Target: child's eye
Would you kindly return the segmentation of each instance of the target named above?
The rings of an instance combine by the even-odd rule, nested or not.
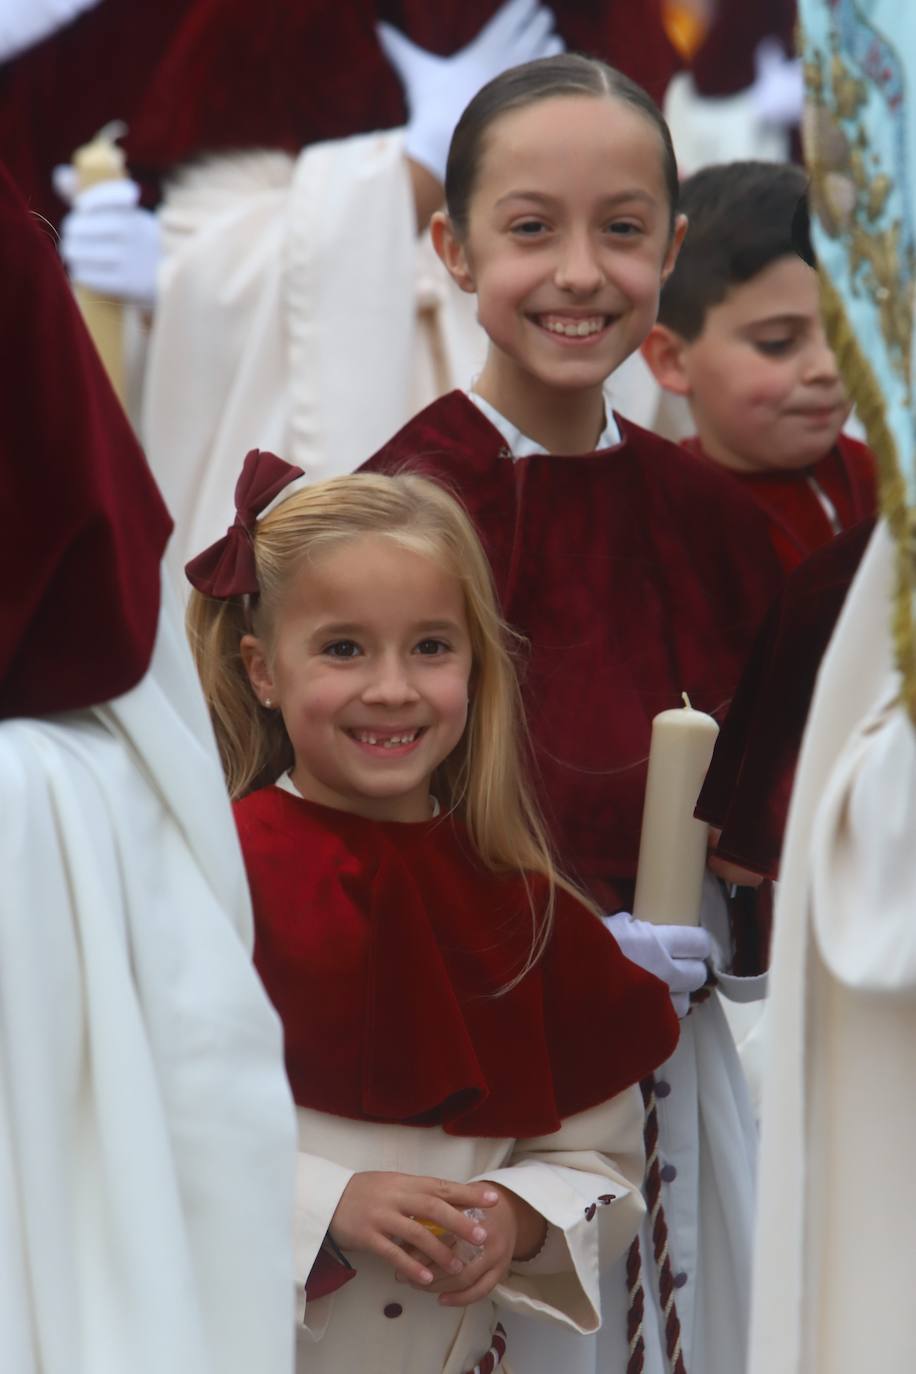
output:
[[[422,655],[429,656],[435,656],[444,654],[450,652],[451,646],[446,642],[442,640],[432,638],[428,638],[419,642],[416,647],[416,652]]]
[[[642,232],[642,226],[632,221],[616,220],[609,223],[606,227],[609,232],[614,236],[621,237],[632,237],[636,236]]]
[[[761,339],[755,340],[755,348],[765,356],[779,356],[788,352],[794,344],[794,340],[791,336],[777,339]]]
[[[326,645],[321,651],[325,655],[334,658],[354,658],[362,652],[359,646],[353,640],[339,640]]]
[[[536,219],[527,219],[513,225],[511,232],[515,235],[521,237],[536,237],[547,231],[547,227],[544,222]]]

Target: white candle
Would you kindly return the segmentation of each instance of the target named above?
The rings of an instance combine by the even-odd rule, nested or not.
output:
[[[653,721],[633,915],[640,919],[660,924],[698,925],[707,855],[708,825],[694,818],[693,814],[718,734],[718,725],[712,717],[692,708],[685,693],[684,708],[663,711]]]
[[[121,301],[107,297],[78,284],[74,289],[84,320],[115,391],[123,403],[125,391],[124,364],[124,307]],[[73,157],[73,165],[77,173],[78,187],[81,192],[104,181],[125,177],[125,157],[123,151],[103,131],[93,141],[77,150]]]

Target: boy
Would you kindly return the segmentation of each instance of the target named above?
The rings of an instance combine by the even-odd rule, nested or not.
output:
[[[740,482],[766,514],[775,551],[787,572],[840,532],[875,512],[875,461],[866,447],[840,432],[850,408],[820,320],[816,271],[799,257],[793,241],[793,218],[806,193],[806,173],[792,164],[737,162],[708,167],[683,182],[680,207],[690,224],[676,267],[662,290],[658,322],[643,345],[643,355],[661,387],[687,398],[698,433],[684,445],[701,460],[714,462]]]

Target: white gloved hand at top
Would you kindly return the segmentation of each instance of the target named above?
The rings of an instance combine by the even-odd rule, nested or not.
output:
[[[690,1004],[690,993],[704,986],[708,977],[707,961],[713,957],[714,945],[710,933],[700,926],[658,925],[638,920],[628,913],[620,912],[601,919],[616,940],[623,954],[634,963],[668,984],[676,1014],[682,1019],[687,1014]]]
[[[755,112],[760,119],[771,124],[790,126],[800,122],[804,103],[804,78],[801,60],[787,57],[780,43],[773,37],[762,41],[755,54],[756,77],[751,90]]]
[[[409,157],[426,168],[443,183],[451,135],[466,105],[483,85],[509,67],[564,51],[563,41],[553,30],[554,14],[538,0],[507,0],[468,46],[448,57],[439,57],[416,45],[390,24],[381,21],[376,27],[382,48],[402,80],[408,111],[405,150]]]
[[[155,214],[139,206],[140,189],[135,182],[125,178],[100,183],[75,196],[72,211],[62,220],[60,250],[73,281],[104,295],[152,308],[155,302],[161,249],[159,220]]]

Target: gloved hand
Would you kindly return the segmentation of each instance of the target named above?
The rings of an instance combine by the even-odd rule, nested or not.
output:
[[[449,144],[455,126],[467,103],[486,82],[511,66],[564,51],[563,40],[553,32],[554,14],[538,0],[507,0],[474,39],[456,54],[443,58],[422,49],[389,24],[381,21],[376,27],[381,46],[403,82],[409,114],[405,146],[408,157],[427,168],[441,183],[444,179]]]
[[[623,954],[634,963],[656,976],[668,985],[676,1013],[681,1019],[687,1014],[690,1005],[689,994],[706,984],[708,974],[706,960],[712,957],[714,948],[712,938],[702,926],[658,925],[638,920],[627,912],[601,918],[606,927],[615,938]]]
[[[128,178],[100,183],[75,196],[72,211],[62,220],[60,250],[73,281],[106,296],[137,303],[151,309],[155,302],[160,254],[160,225],[155,214],[139,206],[140,188]],[[55,186],[61,185],[61,178],[55,178]]]
[[[804,80],[801,60],[787,57],[780,43],[774,37],[762,40],[755,54],[756,77],[751,90],[755,112],[759,118],[770,124],[788,126],[800,123],[804,99]]]

